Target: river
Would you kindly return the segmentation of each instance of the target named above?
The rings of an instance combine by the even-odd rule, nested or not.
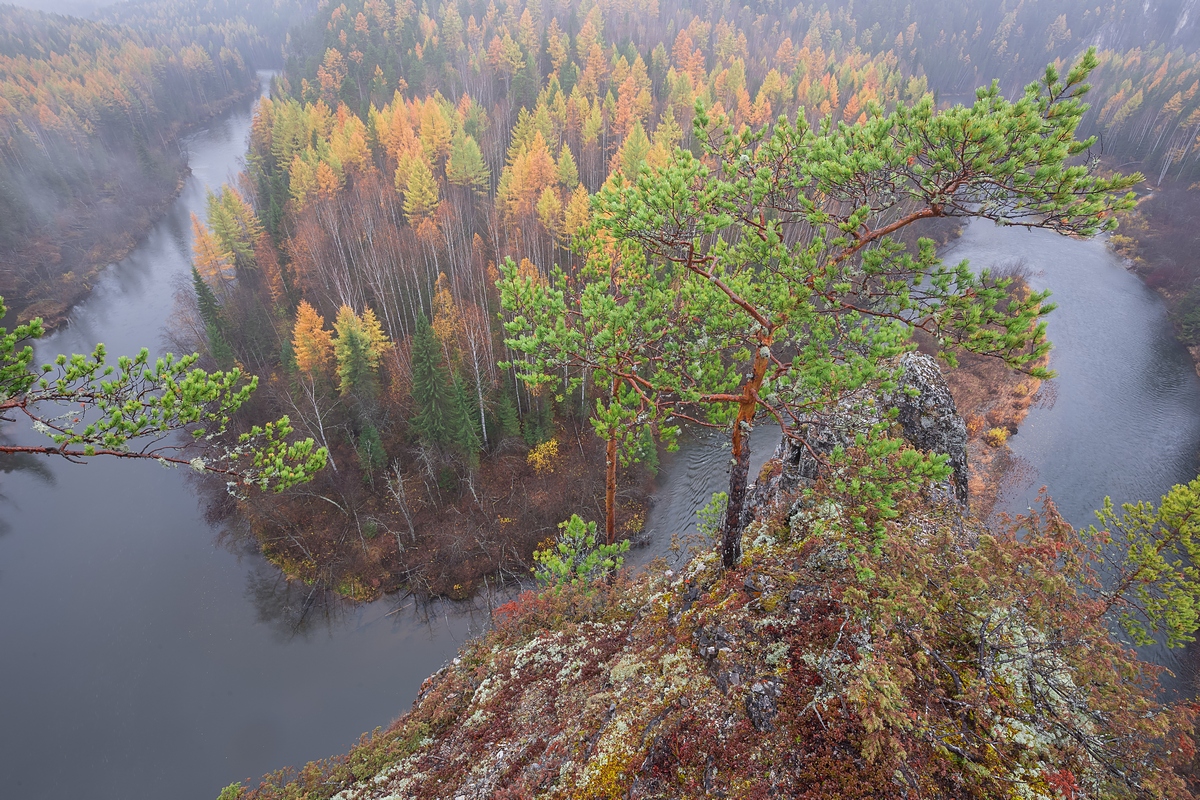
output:
[[[1049,365],[1057,372],[1051,391],[1054,402],[1034,407],[1009,446],[1023,467],[1001,499],[1006,511],[1020,514],[1036,503],[1038,490],[1044,485],[1064,517],[1077,527],[1096,523],[1094,512],[1108,495],[1116,504],[1158,499],[1175,484],[1191,481],[1200,470],[1200,382],[1188,352],[1175,338],[1162,299],[1126,269],[1100,238],[1081,242],[1044,231],[1000,227],[978,220],[943,254],[947,260],[968,259],[973,268],[1022,265],[1034,290],[1049,289],[1058,308],[1048,316],[1048,336],[1054,344]],[[1193,646],[1180,650],[1153,649],[1145,654],[1176,671],[1179,679],[1166,684],[1191,694],[1196,694],[1200,650]]]
[[[219,542],[184,472],[142,462],[72,465],[42,458],[0,461],[0,654],[0,797],[41,800],[75,797],[102,800],[212,800],[227,783],[346,751],[362,732],[390,722],[410,704],[422,680],[454,654],[460,643],[487,621],[487,614],[450,604],[423,608],[392,598],[355,608],[283,582],[276,569],[243,544]],[[192,175],[169,213],[130,256],[104,273],[90,298],[73,312],[69,326],[39,344],[38,356],[89,350],[97,340],[107,343],[111,357],[147,346],[160,352],[176,289],[190,270],[191,212],[203,214],[205,191],[236,175],[246,148],[252,105],[247,102],[185,140]]]
[[[230,782],[347,750],[361,732],[386,723],[407,708],[422,680],[451,656],[466,637],[486,623],[486,611],[447,603],[418,609],[410,600],[386,599],[363,606],[346,605],[287,582],[250,546],[217,536],[184,473],[145,463],[66,464],[48,460],[0,461],[0,678],[0,794],[30,800],[86,797],[92,800],[211,800]],[[950,253],[982,266],[1023,257],[1036,287],[1049,286],[1062,307],[1051,316],[1052,366],[1059,371],[1057,404],[1033,411],[1011,446],[1030,466],[1032,479],[1009,498],[1010,508],[1025,508],[1037,486],[1046,483],[1071,522],[1085,523],[1106,492],[1120,500],[1153,497],[1195,474],[1200,435],[1200,386],[1184,351],[1172,340],[1160,301],[1106,252],[1103,245],[973,223]],[[238,171],[252,113],[248,102],[185,140],[192,173],[177,203],[130,257],[108,269],[66,328],[40,344],[39,355],[86,350],[103,340],[113,355],[161,347],[175,292],[189,272],[190,213],[203,211],[205,192]],[[662,460],[659,486],[647,521],[653,543],[632,555],[636,563],[666,553],[671,533],[694,531],[695,511],[725,485],[728,454],[720,436],[692,438]],[[770,454],[775,442],[768,425],[754,435],[754,469]]]
[[[1175,484],[1192,480],[1200,470],[1200,383],[1187,350],[1176,340],[1162,300],[1108,251],[1103,239],[1072,240],[1050,232],[998,226],[984,220],[966,224],[962,236],[942,252],[947,261],[967,259],[973,269],[1019,267],[1027,273],[1029,285],[1038,290],[1049,289],[1058,308],[1048,316],[1048,334],[1054,344],[1050,365],[1058,374],[1045,393],[1055,400],[1036,405],[1009,444],[1018,464],[1002,497],[1003,510],[1016,514],[1029,510],[1044,485],[1061,513],[1075,526],[1092,525],[1106,495],[1116,503],[1158,499]],[[726,437],[706,433],[683,441],[678,452],[662,458],[663,476],[647,517],[649,545],[632,553],[634,563],[643,564],[654,556],[675,557],[669,546],[672,530],[698,541],[695,512],[707,503],[713,492],[726,489],[729,450]],[[1178,650],[1148,649],[1143,655],[1168,666],[1178,675],[1164,684],[1194,695],[1200,687],[1200,647]],[[778,438],[767,424],[754,433],[751,477],[771,453]]]

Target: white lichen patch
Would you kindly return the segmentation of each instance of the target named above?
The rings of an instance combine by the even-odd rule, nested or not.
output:
[[[646,665],[633,654],[627,654],[620,659],[610,672],[610,678],[613,684],[620,684],[629,681],[645,668]]]

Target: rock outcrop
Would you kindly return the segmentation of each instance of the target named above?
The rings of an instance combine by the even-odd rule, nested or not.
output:
[[[810,422],[802,431],[804,444],[785,438],[781,440],[771,460],[750,493],[744,524],[748,522],[778,499],[795,491],[803,483],[819,477],[823,459],[837,447],[850,445],[857,434],[865,432],[881,420],[885,411],[895,409],[903,437],[917,450],[945,454],[953,471],[949,484],[934,488],[965,507],[967,500],[967,433],[964,421],[957,412],[952,394],[935,359],[925,354],[913,352],[900,357],[902,372],[895,390],[854,406],[845,413]]]

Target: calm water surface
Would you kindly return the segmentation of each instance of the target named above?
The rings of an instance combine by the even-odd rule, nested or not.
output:
[[[441,665],[488,616],[450,606],[416,609],[410,601],[386,600],[352,609],[287,584],[273,567],[242,545],[220,545],[184,472],[146,463],[107,462],[81,466],[44,459],[0,462],[0,649],[0,797],[18,800],[213,800],[224,784],[345,751],[363,731],[388,723],[409,706],[422,680]],[[102,340],[112,357],[148,346],[160,352],[177,282],[189,273],[190,213],[203,213],[205,191],[234,176],[245,151],[252,110],[248,102],[185,141],[193,173],[175,207],[131,256],[108,270],[65,329],[39,345],[39,357],[89,349]]]
[[[1076,526],[1091,525],[1106,495],[1118,503],[1147,499],[1156,501],[1174,484],[1191,480],[1200,469],[1200,384],[1187,351],[1176,341],[1160,297],[1123,268],[1101,240],[1077,241],[1042,231],[998,227],[989,222],[973,222],[944,256],[949,260],[968,259],[973,268],[1016,266],[1024,268],[1034,289],[1050,289],[1059,307],[1049,315],[1048,333],[1054,344],[1050,365],[1059,374],[1046,393],[1056,399],[1034,409],[1010,444],[1020,465],[1004,498],[1005,511],[1019,514],[1033,505],[1043,485],[1067,519]],[[683,442],[679,452],[662,458],[663,477],[649,513],[647,528],[656,534],[650,545],[633,553],[632,560],[640,564],[659,554],[670,558],[670,532],[695,535],[695,512],[707,503],[713,492],[726,489],[729,455],[727,437],[707,433]],[[1147,656],[1170,666],[1180,677],[1169,684],[1193,693],[1200,689],[1200,648],[1148,652]],[[754,433],[752,477],[770,454],[778,437],[764,424]]]

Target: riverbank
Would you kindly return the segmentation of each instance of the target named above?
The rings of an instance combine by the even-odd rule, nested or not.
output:
[[[1009,482],[1021,479],[1021,465],[1009,445],[1009,438],[1015,435],[1033,407],[1053,403],[1053,385],[1008,368],[1001,360],[970,354],[962,354],[958,368],[943,370],[957,407],[966,424],[967,435],[969,504],[973,515],[985,521],[992,516]]]
[[[400,595],[361,605],[285,577],[252,546],[221,533],[207,521],[188,471],[123,460],[80,465],[49,458],[9,458],[0,463],[4,475],[0,511],[0,605],[18,612],[0,615],[0,675],[21,690],[7,693],[0,735],[0,783],[4,795],[33,800],[87,797],[93,800],[211,800],[232,780],[349,749],[363,731],[388,723],[424,681],[490,618],[484,597],[479,603],[421,602]],[[38,364],[59,353],[88,352],[103,341],[111,356],[169,349],[160,337],[173,326],[173,297],[190,275],[191,213],[205,214],[205,195],[239,170],[251,121],[249,99],[186,138],[191,174],[175,204],[129,257],[100,273],[89,296],[71,312],[71,323],[33,344]],[[18,444],[36,444],[43,435],[14,424],[3,433]]]
[[[956,367],[950,368],[943,362],[941,366],[959,414],[966,424],[967,440],[969,502],[972,513],[981,520],[989,520],[1003,496],[1007,486],[1022,479],[1022,465],[1009,446],[1009,438],[1017,433],[1032,407],[1053,403],[1053,385],[1011,369],[998,359],[964,352],[958,355]],[[917,229],[916,234],[933,239],[949,258],[950,248],[963,234],[962,220],[938,218]],[[973,269],[989,268],[996,274],[1010,274],[1014,281],[1009,290],[1012,296],[1027,296],[1030,291],[1027,272],[1021,264],[972,264]],[[931,341],[918,336],[918,345],[923,352],[934,354],[936,349]],[[1045,360],[1036,366],[1047,366]]]
[[[796,514],[796,495],[775,495],[746,534],[746,554],[734,568],[722,569],[714,551],[680,568],[524,596],[495,610],[495,627],[424,682],[410,710],[386,729],[367,736],[349,754],[268,775],[257,786],[227,785],[219,800],[547,797],[909,797],[916,785],[924,795],[994,797],[1019,788],[1036,797],[1047,769],[1104,789],[1123,788],[1123,774],[1078,752],[1093,741],[1115,742],[1158,775],[1184,769],[1194,752],[1162,745],[1176,710],[1156,704],[1152,682],[1127,678],[1151,669],[1117,641],[1093,610],[1090,588],[1069,571],[1085,544],[1051,512],[1019,530],[988,531],[942,504],[930,509],[912,490],[886,524],[886,533],[847,559],[852,491],[821,485]],[[1085,713],[1070,718],[1001,692],[972,693],[1011,639],[1046,642],[1046,646],[1013,661],[1011,682],[1024,687],[1050,667],[1087,678],[1065,687],[1061,702]],[[924,732],[957,729],[967,717],[993,720],[948,752],[944,738]],[[1003,768],[1037,757],[1037,772]],[[979,619],[1001,621],[980,642]],[[989,546],[978,550],[968,544],[987,533]],[[1015,596],[1023,613],[1003,614]],[[990,757],[998,767],[974,768]]]
[[[1161,297],[1166,306],[1176,337],[1189,353],[1196,371],[1200,376],[1200,285],[1200,261],[1196,260],[1195,239],[1195,222],[1200,216],[1200,191],[1195,186],[1169,183],[1156,188],[1140,199],[1136,208],[1121,215],[1119,229],[1107,239],[1110,249],[1123,259],[1125,266]]]
[[[0,256],[0,284],[7,309],[3,322],[8,328],[40,316],[47,331],[56,330],[67,323],[71,310],[89,296],[100,273],[113,263],[121,261],[137,248],[176,202],[191,173],[181,139],[204,128],[261,91],[261,81],[207,105],[200,118],[185,125],[178,122],[162,132],[161,147],[146,159],[158,158],[155,180],[122,181],[102,201],[88,205],[77,204],[61,213],[58,227],[31,236],[22,246]]]

